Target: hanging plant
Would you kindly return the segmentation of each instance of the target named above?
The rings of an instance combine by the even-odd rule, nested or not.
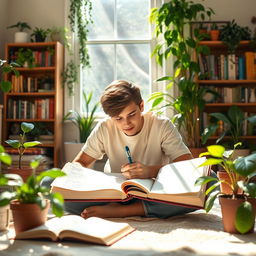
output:
[[[74,86],[75,84],[78,80],[78,75],[77,68],[79,68],[75,64],[73,60],[72,60],[68,62],[65,69],[63,73],[63,79],[64,85],[65,83],[68,89],[68,92],[69,96],[75,95],[74,94]]]
[[[80,47],[79,48],[80,61],[83,67],[90,66],[89,56],[87,46],[86,44],[87,40],[87,35],[89,31],[88,28],[88,24],[93,22],[92,21],[92,17],[91,13],[92,9],[92,5],[91,0],[70,0],[69,16],[68,16],[72,32],[73,32],[77,31],[79,42]]]

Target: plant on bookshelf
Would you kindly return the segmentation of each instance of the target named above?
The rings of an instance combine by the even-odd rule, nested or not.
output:
[[[210,123],[209,126],[205,127],[202,136],[202,143],[205,144],[210,136],[214,135],[218,131],[219,136],[216,141],[217,144],[222,141],[225,136],[230,135],[232,139],[229,139],[228,144],[229,148],[238,143],[243,142],[243,147],[249,147],[246,145],[246,141],[243,141],[242,136],[245,134],[248,134],[248,127],[251,125],[256,125],[256,115],[246,116],[244,112],[238,106],[234,105],[228,109],[227,113],[217,113],[219,112],[210,113],[209,116],[214,118],[214,122]]]
[[[35,171],[39,164],[41,159],[35,159],[31,161],[30,165],[33,172],[25,182],[18,174],[0,174],[0,187],[10,186],[12,189],[11,191],[5,190],[0,194],[0,207],[2,207],[10,204],[12,212],[16,235],[21,232],[44,224],[47,219],[48,210],[50,205],[52,206],[52,212],[59,217],[63,215],[63,203],[64,201],[62,197],[59,193],[54,193],[50,192],[50,189],[39,184],[44,177],[54,178],[66,175],[59,169],[54,168],[45,171],[36,176]],[[7,164],[11,164],[10,159],[7,159],[2,151],[0,155],[0,160]],[[29,127],[27,124],[26,126],[23,127]]]
[[[31,35],[31,39],[33,43],[33,41],[38,42],[43,42],[45,41],[47,37],[50,32],[50,29],[47,29],[36,27],[33,29],[33,33]],[[34,40],[33,38],[34,36]]]
[[[163,60],[174,56],[175,60],[173,65],[174,75],[162,77],[157,81],[169,81],[167,88],[167,93],[157,92],[152,94],[149,100],[153,101],[152,107],[156,109],[167,107],[173,107],[176,113],[173,120],[184,133],[184,137],[185,141],[190,148],[197,148],[201,146],[199,133],[198,112],[201,113],[204,107],[204,101],[203,96],[207,90],[200,88],[195,80],[200,70],[198,63],[194,60],[198,58],[193,56],[203,52],[205,54],[210,53],[208,47],[200,45],[200,41],[205,37],[199,33],[199,29],[195,28],[193,32],[194,37],[185,32],[190,23],[205,15],[209,16],[215,12],[210,8],[205,8],[203,5],[184,0],[174,0],[163,4],[159,9],[153,8],[151,12],[150,21],[156,25],[156,36],[163,36],[164,42],[157,44],[152,54],[156,56],[157,62],[162,66]],[[175,98],[168,92],[172,85],[177,85],[180,94]]]
[[[244,157],[233,159],[233,150],[226,151],[225,147],[218,145],[212,145],[207,147],[207,152],[201,154],[201,156],[208,156],[207,160],[200,166],[215,165],[220,166],[227,174],[229,178],[225,180],[208,176],[203,176],[196,180],[196,185],[200,185],[215,181],[213,185],[209,187],[205,193],[208,195],[205,206],[205,210],[209,213],[215,201],[218,197],[221,207],[224,231],[231,233],[239,233],[244,234],[249,232],[253,232],[254,228],[256,207],[256,183],[251,182],[251,178],[256,175],[256,154],[254,153]],[[222,183],[225,183],[230,188],[231,192],[227,193],[214,189]],[[236,144],[233,149],[235,149],[239,144]]]
[[[16,32],[15,34],[14,41],[17,43],[23,43],[28,41],[28,33],[24,31],[25,29],[30,30],[31,28],[29,24],[25,22],[20,22],[20,21],[15,24],[7,27],[7,29],[13,28],[17,28],[19,32]]]

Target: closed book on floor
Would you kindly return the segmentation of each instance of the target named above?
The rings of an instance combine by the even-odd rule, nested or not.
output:
[[[132,179],[128,180],[120,173],[105,173],[83,167],[77,163],[68,163],[64,166],[63,170],[67,175],[63,177],[59,177],[54,180],[52,184],[52,191],[61,193],[65,200],[96,201],[123,201],[128,200],[134,197],[173,204],[188,206],[198,208],[203,208],[205,203],[206,196],[205,195],[206,185],[201,186],[195,186],[194,184],[197,178],[204,175],[209,175],[210,170],[210,166],[199,167],[205,160],[205,158],[195,158],[195,159],[177,162],[163,166],[158,172],[158,176],[154,179]]]
[[[136,229],[125,223],[116,222],[96,217],[92,217],[85,219],[79,216],[75,215],[68,215],[60,218],[55,217],[49,220],[43,225],[20,233],[16,235],[15,239],[45,239],[54,241],[65,240],[74,240],[105,245],[110,245],[114,243],[130,233]]]

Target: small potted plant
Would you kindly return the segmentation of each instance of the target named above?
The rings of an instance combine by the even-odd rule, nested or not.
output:
[[[16,61],[18,65],[20,65],[22,67],[27,67],[31,68],[34,67],[35,63],[35,60],[33,55],[33,51],[31,49],[19,48],[18,50],[17,57]]]
[[[222,216],[224,231],[231,233],[239,233],[244,234],[249,232],[253,232],[255,219],[256,207],[256,186],[255,182],[251,182],[251,178],[256,175],[256,153],[253,153],[244,157],[239,157],[234,160],[232,156],[233,150],[226,150],[222,145],[212,145],[207,147],[207,152],[201,154],[200,156],[208,156],[207,160],[200,166],[213,165],[217,165],[224,169],[230,178],[226,180],[209,176],[203,176],[198,179],[195,184],[200,185],[215,181],[215,183],[208,188],[205,192],[208,197],[206,201],[205,208],[206,212],[210,211],[217,197],[218,198],[221,206]],[[231,193],[226,193],[216,189],[221,183],[225,183],[231,189]],[[239,145],[235,144],[234,149]]]
[[[73,160],[74,156],[78,153],[82,146],[86,141],[92,130],[95,124],[95,120],[96,118],[95,113],[99,105],[99,103],[98,102],[93,105],[91,110],[90,108],[90,104],[92,99],[93,93],[91,92],[87,95],[85,91],[83,91],[83,101],[84,103],[82,111],[83,115],[78,112],[73,110],[70,110],[64,117],[64,121],[66,120],[70,120],[74,125],[78,127],[79,131],[79,142],[81,143],[67,143],[67,142],[64,144],[66,157],[66,162],[71,161]],[[72,155],[67,154],[70,152]]]
[[[4,141],[13,148],[17,149],[19,157],[18,163],[18,167],[16,167],[12,166],[8,168],[8,172],[11,173],[20,175],[22,177],[23,181],[26,181],[29,176],[33,173],[33,169],[29,167],[22,167],[22,157],[25,152],[27,148],[33,147],[41,144],[41,142],[37,141],[31,141],[27,142],[26,139],[26,134],[33,130],[34,128],[34,124],[30,123],[22,122],[21,125],[21,130],[22,132],[19,137],[19,140],[11,140],[11,139]]]
[[[13,62],[9,64],[4,60],[0,59],[0,76],[1,74],[0,81],[0,87],[3,92],[9,92],[11,89],[12,85],[11,81],[7,80],[4,78],[4,74],[14,73],[15,76],[19,76],[19,71],[16,70],[16,67],[19,66],[18,64]]]
[[[7,29],[13,28],[17,28],[19,31],[15,33],[14,40],[15,43],[24,43],[28,42],[28,33],[24,31],[25,29],[30,30],[31,28],[28,23],[24,22],[18,22],[15,24],[7,27]]]
[[[219,37],[220,31],[219,31],[217,23],[213,22],[215,23],[212,23],[210,31],[210,36],[212,41],[218,41],[219,39]]]
[[[43,42],[45,41],[47,36],[50,32],[50,29],[45,29],[36,27],[33,29],[33,33],[31,35],[31,39],[32,41],[39,42]],[[34,40],[32,38],[33,36],[34,38]]]
[[[31,161],[30,165],[34,172],[28,178],[25,183],[19,175],[15,174],[0,174],[0,186],[11,186],[12,189],[9,191],[5,191],[0,194],[0,206],[2,207],[6,206],[10,204],[11,211],[13,216],[14,226],[16,234],[23,231],[42,225],[47,219],[47,213],[51,204],[53,214],[59,217],[63,215],[63,203],[64,201],[62,197],[59,193],[54,193],[50,192],[50,188],[45,187],[40,184],[41,180],[45,177],[55,178],[66,175],[59,169],[54,168],[42,172],[37,176],[35,175],[35,171],[38,166],[40,162],[40,158]],[[9,163],[5,161],[5,163]]]

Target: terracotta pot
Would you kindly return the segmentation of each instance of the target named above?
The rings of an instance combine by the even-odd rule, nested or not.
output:
[[[224,231],[230,233],[240,233],[236,230],[235,225],[235,218],[237,209],[241,204],[241,203],[245,201],[244,199],[231,199],[231,197],[227,197],[221,196],[219,198],[220,206],[221,204],[222,219]],[[254,215],[256,212],[256,200],[255,198],[251,198],[247,200],[251,203],[252,203],[254,211]],[[254,223],[252,228],[246,233],[250,233],[254,232]]]
[[[10,206],[13,216],[14,226],[16,234],[20,233],[21,232],[41,225],[45,223],[47,219],[47,216],[50,205],[50,201],[48,199],[46,208],[42,210],[37,204],[25,204],[21,203],[17,200],[12,200]]]
[[[17,174],[21,176],[24,182],[26,181],[28,177],[32,175],[33,171],[33,169],[29,167],[22,167],[21,169],[17,167],[8,167],[8,173]]]
[[[218,41],[219,40],[219,36],[220,32],[219,30],[211,30],[210,32],[210,36],[212,41]]]
[[[230,179],[226,171],[222,170],[221,170],[217,172],[217,176],[219,179],[224,180],[228,182],[230,182]],[[223,183],[221,183],[220,186],[220,191],[225,194],[232,194],[232,190],[227,184]],[[242,193],[241,189],[239,189],[238,192],[240,194]],[[240,180],[244,179],[242,178],[242,176]]]

